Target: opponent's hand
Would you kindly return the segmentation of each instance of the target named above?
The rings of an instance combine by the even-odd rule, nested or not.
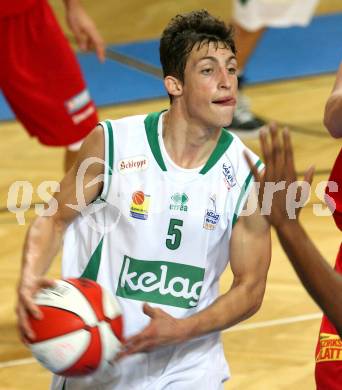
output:
[[[19,332],[22,339],[25,343],[29,339],[34,339],[35,335],[29,324],[28,315],[31,314],[34,318],[38,319],[42,319],[42,314],[38,306],[34,302],[34,296],[36,292],[42,288],[51,287],[55,285],[54,280],[42,277],[28,276],[27,275],[22,277],[18,285],[18,300],[16,310],[18,325]]]
[[[69,26],[74,35],[79,48],[83,51],[94,49],[100,61],[104,63],[105,57],[105,47],[104,42],[92,19],[88,15],[83,8],[78,2],[70,2],[66,7],[66,19]]]
[[[297,183],[297,173],[295,167],[293,155],[293,150],[289,131],[286,127],[282,132],[282,142],[280,139],[276,123],[272,123],[269,127],[269,130],[261,130],[260,135],[260,141],[265,168],[264,172],[261,175],[251,161],[247,153],[245,155],[248,164],[255,178],[256,182],[260,183],[260,187],[258,197],[260,207],[262,213],[273,226],[278,227],[288,221],[293,221],[297,219],[300,211],[303,206],[307,201],[310,193],[309,188],[312,182],[314,173],[314,167],[312,166],[306,170],[303,181],[307,184],[302,187],[299,181]],[[275,192],[271,191],[274,185],[277,185],[281,188]]]
[[[121,359],[124,356],[140,352],[147,352],[157,347],[178,343],[186,340],[185,339],[186,329],[181,319],[176,319],[161,309],[152,307],[145,303],[143,307],[143,312],[151,318],[150,323],[138,334],[127,339],[124,343],[122,352],[118,355],[117,359]]]

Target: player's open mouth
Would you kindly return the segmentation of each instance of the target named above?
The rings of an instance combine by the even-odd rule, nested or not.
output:
[[[224,98],[216,100],[213,101],[214,104],[225,106],[232,106],[236,105],[236,99],[232,97],[226,97],[228,98]]]

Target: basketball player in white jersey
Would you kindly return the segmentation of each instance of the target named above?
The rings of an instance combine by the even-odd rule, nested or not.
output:
[[[105,121],[95,128],[83,144],[78,161],[62,181],[60,191],[54,196],[58,203],[58,211],[50,216],[38,217],[29,228],[24,248],[23,263],[19,287],[18,315],[19,327],[24,337],[34,337],[27,320],[28,311],[39,318],[39,311],[32,301],[33,294],[41,287],[54,282],[43,277],[61,245],[64,234],[63,276],[82,276],[96,280],[116,295],[123,308],[126,341],[119,361],[100,373],[85,378],[70,378],[54,377],[52,389],[221,389],[230,375],[224,355],[219,332],[236,324],[254,314],[262,303],[271,254],[269,226],[258,209],[246,216],[240,215],[249,194],[253,176],[243,155],[247,149],[237,137],[222,128],[232,120],[236,99],[237,85],[235,48],[231,30],[204,10],[174,17],[163,33],[159,46],[165,86],[171,101],[169,109],[163,112]],[[219,296],[218,282],[229,261],[233,274],[233,283]],[[253,163],[261,170],[262,164],[256,155],[249,151]]]
[[[254,115],[251,111],[248,97],[244,93],[244,69],[267,28],[273,27],[278,28],[286,28],[294,26],[299,26],[304,27],[308,25],[313,17],[316,8],[319,2],[318,0],[233,0],[232,4],[233,8],[232,23],[235,32],[234,36],[237,49],[237,56],[239,68],[238,74],[239,85],[238,102],[230,128],[239,131],[251,132],[259,129],[266,124],[262,119]]]

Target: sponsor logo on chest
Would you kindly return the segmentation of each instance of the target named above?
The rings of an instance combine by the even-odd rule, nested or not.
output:
[[[125,255],[120,274],[116,295],[130,299],[178,307],[187,309],[197,306],[203,283],[205,269],[199,267],[190,265],[163,261],[154,261],[136,260]]]
[[[150,195],[145,194],[143,191],[135,191],[132,195],[132,199],[130,207],[130,216],[134,218],[143,220],[147,220],[149,211],[150,201]]]
[[[174,211],[182,211],[186,212],[188,211],[188,207],[187,205],[189,197],[184,193],[175,193],[171,196],[171,200],[169,208]]]
[[[148,167],[148,159],[147,157],[143,155],[138,155],[140,156],[136,156],[129,158],[119,160],[118,165],[118,170],[121,174],[125,174],[139,171],[146,170]]]
[[[237,184],[235,177],[233,168],[231,164],[229,163],[223,163],[222,170],[224,178],[224,181],[228,191]]]

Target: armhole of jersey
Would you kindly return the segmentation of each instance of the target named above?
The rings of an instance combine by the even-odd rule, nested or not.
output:
[[[237,201],[236,206],[234,212],[232,223],[232,229],[237,221],[244,206],[250,191],[252,184],[254,181],[254,179],[252,171],[250,171],[243,184],[241,188],[241,191]],[[262,161],[259,158],[255,164],[255,166],[259,172],[264,169],[264,165]]]
[[[103,187],[103,189],[98,199],[103,200],[101,201],[106,201],[109,191],[113,172],[114,154],[114,138],[113,129],[110,121],[106,120],[99,123],[102,127],[104,132],[105,160]]]

